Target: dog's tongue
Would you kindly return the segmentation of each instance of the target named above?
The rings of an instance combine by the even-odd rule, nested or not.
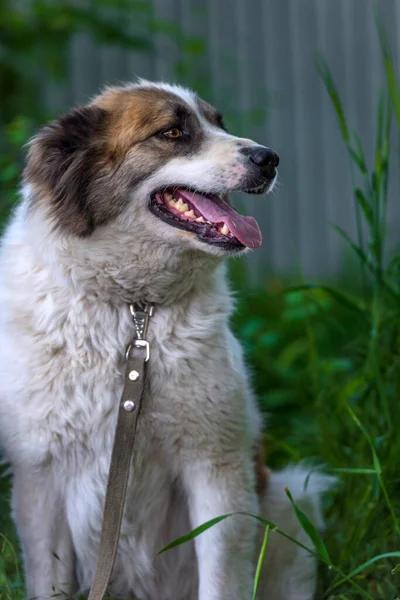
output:
[[[257,248],[261,246],[262,242],[262,235],[256,220],[252,217],[241,215],[237,212],[228,204],[216,195],[205,196],[182,189],[179,189],[174,192],[175,197],[181,197],[183,201],[187,200],[198,210],[205,219],[213,223],[225,223],[235,237],[245,246],[251,248]]]

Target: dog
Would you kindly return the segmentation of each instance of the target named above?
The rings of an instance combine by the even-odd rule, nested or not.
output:
[[[305,491],[306,470],[296,466],[268,476],[256,450],[262,436],[260,415],[252,391],[240,345],[228,328],[233,302],[225,274],[225,259],[261,246],[261,234],[255,219],[235,212],[226,196],[229,192],[268,193],[277,179],[278,156],[269,148],[228,133],[220,113],[190,90],[179,86],[143,81],[106,89],[86,105],[74,109],[41,130],[30,142],[19,203],[3,236],[0,258],[0,442],[13,474],[12,508],[23,551],[28,597],[44,598],[88,590],[94,578],[110,458],[124,376],[124,353],[135,331],[128,305],[137,302],[155,305],[147,336],[151,347],[147,388],[138,427],[119,545],[109,592],[116,597],[134,597],[143,600],[250,600],[261,529],[254,519],[241,515],[232,516],[187,543],[155,557],[166,544],[214,517],[235,511],[263,515],[304,545],[312,546],[297,520],[284,490],[287,486],[300,506],[322,527],[319,497],[326,481],[313,478]],[[258,597],[263,600],[311,600],[315,587],[315,558],[274,531],[270,536]]]

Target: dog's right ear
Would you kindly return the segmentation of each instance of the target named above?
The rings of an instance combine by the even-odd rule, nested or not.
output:
[[[101,154],[101,141],[108,112],[96,106],[89,105],[74,109],[42,129],[29,143],[27,164],[24,174],[24,182],[32,185],[35,193],[35,202],[40,202],[45,199],[49,204],[49,212],[59,226],[63,223],[69,223],[69,230],[76,235],[81,236],[90,235],[95,226],[95,217],[90,200],[91,183]]]

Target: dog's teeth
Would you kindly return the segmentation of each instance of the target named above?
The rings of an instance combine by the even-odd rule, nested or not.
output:
[[[184,214],[186,217],[195,218],[195,215],[193,209],[192,210],[186,211]]]
[[[176,207],[178,211],[183,213],[189,210],[189,206],[185,203],[183,203],[181,199],[179,199],[176,204]]]
[[[176,208],[177,204],[177,201],[172,198],[168,200],[168,205]]]
[[[173,199],[173,195],[169,192],[168,191],[164,193],[164,198],[168,201],[172,200]]]
[[[223,227],[221,228],[220,228],[219,232],[224,235],[227,236],[230,232],[230,231],[226,224],[224,223]]]
[[[195,221],[199,223],[204,223],[205,221],[203,217],[201,216],[195,219]]]

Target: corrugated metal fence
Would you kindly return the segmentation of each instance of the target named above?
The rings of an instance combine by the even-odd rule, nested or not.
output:
[[[339,88],[349,123],[359,134],[369,157],[374,144],[378,93],[384,81],[380,48],[373,14],[373,0],[202,0],[152,0],[152,10],[144,15],[132,11],[132,23],[125,24],[139,33],[168,27],[169,34],[154,33],[155,52],[128,52],[118,48],[100,48],[84,36],[77,37],[71,46],[69,82],[64,88],[46,87],[47,100],[52,111],[62,111],[70,105],[86,101],[100,86],[133,79],[138,75],[150,79],[175,80],[192,86],[221,108],[236,131],[272,146],[281,155],[280,186],[272,198],[243,198],[249,213],[254,214],[262,227],[264,239],[263,249],[253,254],[249,263],[256,277],[272,271],[301,271],[307,277],[322,276],[337,269],[343,254],[343,244],[331,225],[335,222],[354,236],[355,224],[349,164],[333,110],[315,65],[319,53],[326,58]],[[395,58],[400,52],[400,0],[382,0],[379,5]],[[398,196],[398,174],[392,178],[390,212],[391,237],[395,242],[400,215]]]

